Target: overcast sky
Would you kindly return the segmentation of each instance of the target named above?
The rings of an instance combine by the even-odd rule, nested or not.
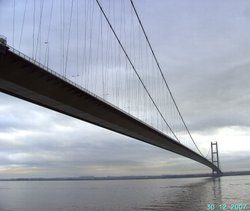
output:
[[[221,166],[223,171],[244,170],[250,170],[250,144],[249,140],[250,130],[250,88],[249,84],[250,76],[250,2],[242,0],[204,1],[197,0],[177,1],[164,0],[152,1],[146,0],[142,1],[136,0],[134,2],[171,89],[183,116],[197,144],[205,155],[208,151],[211,141],[217,141],[218,143]],[[144,143],[89,124],[10,96],[0,93],[0,177],[31,177],[76,176],[139,175],[154,175],[201,172],[211,172],[208,168],[196,162],[172,153]],[[8,37],[8,44],[13,45],[13,5],[14,1],[0,0],[0,33]],[[16,1],[16,19],[23,13],[25,0]],[[26,42],[25,33],[29,34],[33,33],[26,28],[23,39],[23,44],[20,50],[26,52],[28,48]],[[14,47],[18,48],[20,33],[16,25],[16,34]],[[32,6],[32,1],[28,1],[27,12]],[[103,1],[104,6],[109,1]]]

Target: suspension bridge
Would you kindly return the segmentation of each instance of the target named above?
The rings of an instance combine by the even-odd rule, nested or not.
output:
[[[214,173],[221,174],[219,166],[218,151],[217,144],[215,151],[212,143],[211,148],[212,161],[201,153],[191,134],[169,87],[166,78],[148,37],[133,0],[109,1],[88,0],[84,1],[73,0],[69,1],[17,1],[9,2],[9,14],[12,14],[12,29],[0,33],[12,38],[11,46],[5,37],[0,37],[0,91],[19,98],[99,126],[176,153],[201,163],[212,169]]]

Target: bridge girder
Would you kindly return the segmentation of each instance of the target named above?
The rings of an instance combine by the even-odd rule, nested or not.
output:
[[[73,117],[102,127],[119,133],[156,146],[170,151],[194,160],[207,166],[213,170],[221,173],[220,169],[208,160],[185,146],[177,142],[170,137],[155,129],[109,103],[85,90],[77,86],[65,78],[54,72],[46,70],[46,67],[37,64],[28,57],[12,52],[14,49],[10,50],[6,47],[5,51],[0,51],[0,91],[13,96]],[[1,48],[5,47],[0,44]]]

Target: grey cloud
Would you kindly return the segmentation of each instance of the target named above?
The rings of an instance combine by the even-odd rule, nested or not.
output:
[[[246,3],[237,4],[237,6],[230,2],[228,11],[225,7],[210,8],[208,3],[208,10],[204,11],[204,6],[197,1],[195,5],[186,5],[187,3],[164,1],[155,2],[152,8],[149,0],[142,5],[138,0],[138,7],[152,44],[163,68],[168,82],[183,115],[191,131],[208,139],[222,127],[238,126],[242,129],[248,130],[250,126],[249,110],[250,96],[249,80],[250,76],[249,51],[249,28],[242,16]],[[91,175],[111,175],[126,175],[178,173],[210,170],[190,160],[135,140],[108,131],[23,101],[1,94],[0,99],[0,154],[1,166],[10,168],[25,169],[32,175]],[[222,160],[226,169],[234,167],[247,168],[249,157],[245,154],[242,158],[235,157],[233,161],[228,158],[232,155],[222,154]],[[12,24],[6,25],[8,18],[0,13],[3,32],[8,34],[8,40],[11,44]],[[134,78],[128,81],[127,95],[119,94],[120,102],[128,100],[127,96],[132,95],[137,85],[133,85]],[[122,90],[121,79],[115,83],[120,85],[120,90],[110,91],[112,87],[108,87],[104,94],[111,98]],[[117,69],[123,71],[127,68],[117,68],[117,63],[105,71],[108,77]],[[30,49],[26,48],[26,44],[31,43],[24,35],[21,47],[24,52],[30,53]],[[51,56],[60,54],[58,36],[57,41],[53,42],[55,52],[50,52]],[[75,59],[70,58],[71,69],[68,75],[75,74],[76,70]],[[52,68],[59,69],[59,56],[57,61],[53,61]],[[101,68],[101,64],[94,64],[94,71]],[[97,59],[96,54],[89,63],[93,64]],[[152,76],[151,80],[158,84],[158,80]],[[214,15],[211,21],[210,16],[211,9]],[[72,43],[70,50],[76,50]],[[53,30],[58,31],[59,23]],[[227,15],[233,11],[234,17]],[[26,34],[30,33],[26,25]],[[20,29],[16,25],[17,35]],[[130,107],[133,111],[136,104]],[[168,7],[172,11],[165,12]],[[137,108],[144,108],[140,104]],[[98,43],[93,43],[94,48]],[[159,16],[154,14],[165,14]],[[41,57],[42,62],[45,57]],[[204,12],[204,16],[200,14]],[[235,152],[239,154],[243,152]]]
[[[222,170],[232,171],[243,170],[247,171],[249,170],[250,162],[250,158],[249,153],[244,152],[244,153],[239,152],[239,153],[236,154],[234,153],[227,156],[226,155],[222,156],[221,157],[221,164]],[[233,170],[232,167],[232,166],[234,166]]]
[[[250,93],[250,89],[248,85],[250,76],[250,67],[249,63],[244,65],[238,66],[226,70],[218,71],[212,71],[198,80],[190,78],[182,87],[186,85],[187,91],[182,95],[178,94],[182,97],[177,101],[180,101],[180,107],[193,130],[203,130],[216,128],[230,126],[250,126],[249,113]]]

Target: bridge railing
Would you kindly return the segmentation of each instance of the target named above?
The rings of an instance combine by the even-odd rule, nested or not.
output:
[[[130,117],[143,124],[152,129],[165,136],[167,136],[166,134],[156,128],[155,128],[143,121],[127,112],[127,111],[122,110],[122,109],[106,100],[93,93],[76,83],[64,76],[53,70],[47,66],[42,64],[34,59],[30,57],[10,46],[6,44],[5,43],[5,47],[7,47],[9,51],[21,57],[27,61],[37,66],[43,70],[48,72],[63,80],[72,85],[94,97],[103,102],[125,114]],[[170,138],[174,141],[175,141],[184,146],[183,144],[168,136]],[[0,43],[0,45],[3,45],[3,43]]]

